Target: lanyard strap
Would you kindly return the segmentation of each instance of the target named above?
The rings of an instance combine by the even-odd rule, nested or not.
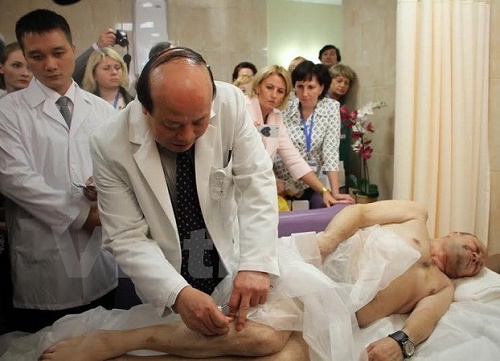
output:
[[[314,112],[313,112],[309,126],[308,128],[307,124],[307,120],[302,117],[302,115],[301,114],[301,119],[303,123],[303,130],[305,138],[306,144],[306,149],[307,153],[311,153],[312,141],[312,136],[314,124]]]
[[[113,103],[113,107],[116,109],[117,107],[120,95],[120,91],[118,91],[116,95]]]

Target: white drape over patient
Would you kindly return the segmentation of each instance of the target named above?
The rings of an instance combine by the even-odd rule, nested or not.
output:
[[[400,275],[420,257],[419,252],[397,238],[393,232],[375,226],[358,232],[348,240],[342,243],[337,250],[326,258],[323,266],[316,242],[317,235],[313,232],[297,234],[281,239],[279,249],[280,277],[272,280],[272,287],[267,303],[249,311],[248,319],[269,325],[279,330],[301,331],[310,348],[311,360],[338,360],[353,361],[366,359],[365,344],[356,320],[355,311],[370,301],[378,291],[384,288],[394,279]],[[178,316],[172,315],[165,319],[158,319],[151,306],[144,305],[136,307],[129,311],[107,311],[100,309],[93,310],[81,315],[65,317],[53,326],[18,344],[26,343],[22,349],[32,357],[22,358],[17,352],[16,359],[29,360],[56,341],[61,339],[86,333],[99,328],[112,329],[124,329],[179,320]],[[219,306],[228,302],[232,284],[232,279],[229,275],[217,288],[212,295]]]

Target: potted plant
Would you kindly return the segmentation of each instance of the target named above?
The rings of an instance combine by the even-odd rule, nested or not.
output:
[[[370,183],[370,179],[367,159],[370,159],[373,152],[371,144],[372,140],[369,138],[368,133],[373,133],[375,129],[371,121],[368,120],[368,116],[373,114],[374,109],[378,109],[387,105],[385,102],[369,102],[359,109],[350,112],[346,105],[341,106],[340,110],[341,116],[341,120],[347,127],[351,128],[350,136],[352,141],[352,149],[360,157],[361,163],[361,178],[358,179],[355,175],[350,175],[352,186],[349,190],[350,195],[355,199],[357,203],[367,203],[375,201],[379,198],[378,185]]]

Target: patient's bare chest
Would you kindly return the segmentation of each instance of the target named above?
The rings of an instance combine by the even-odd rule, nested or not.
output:
[[[444,287],[441,279],[435,271],[435,266],[430,266],[419,261],[411,267],[402,275],[396,279],[387,287],[379,292],[373,300],[356,313],[360,326],[365,326],[379,319],[390,315],[399,313],[403,314],[412,311],[421,299],[435,293]]]

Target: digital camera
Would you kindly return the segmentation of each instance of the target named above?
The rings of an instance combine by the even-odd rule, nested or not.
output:
[[[115,42],[118,45],[125,47],[129,45],[129,43],[127,35],[125,31],[118,29],[116,29],[115,34],[116,39]]]

